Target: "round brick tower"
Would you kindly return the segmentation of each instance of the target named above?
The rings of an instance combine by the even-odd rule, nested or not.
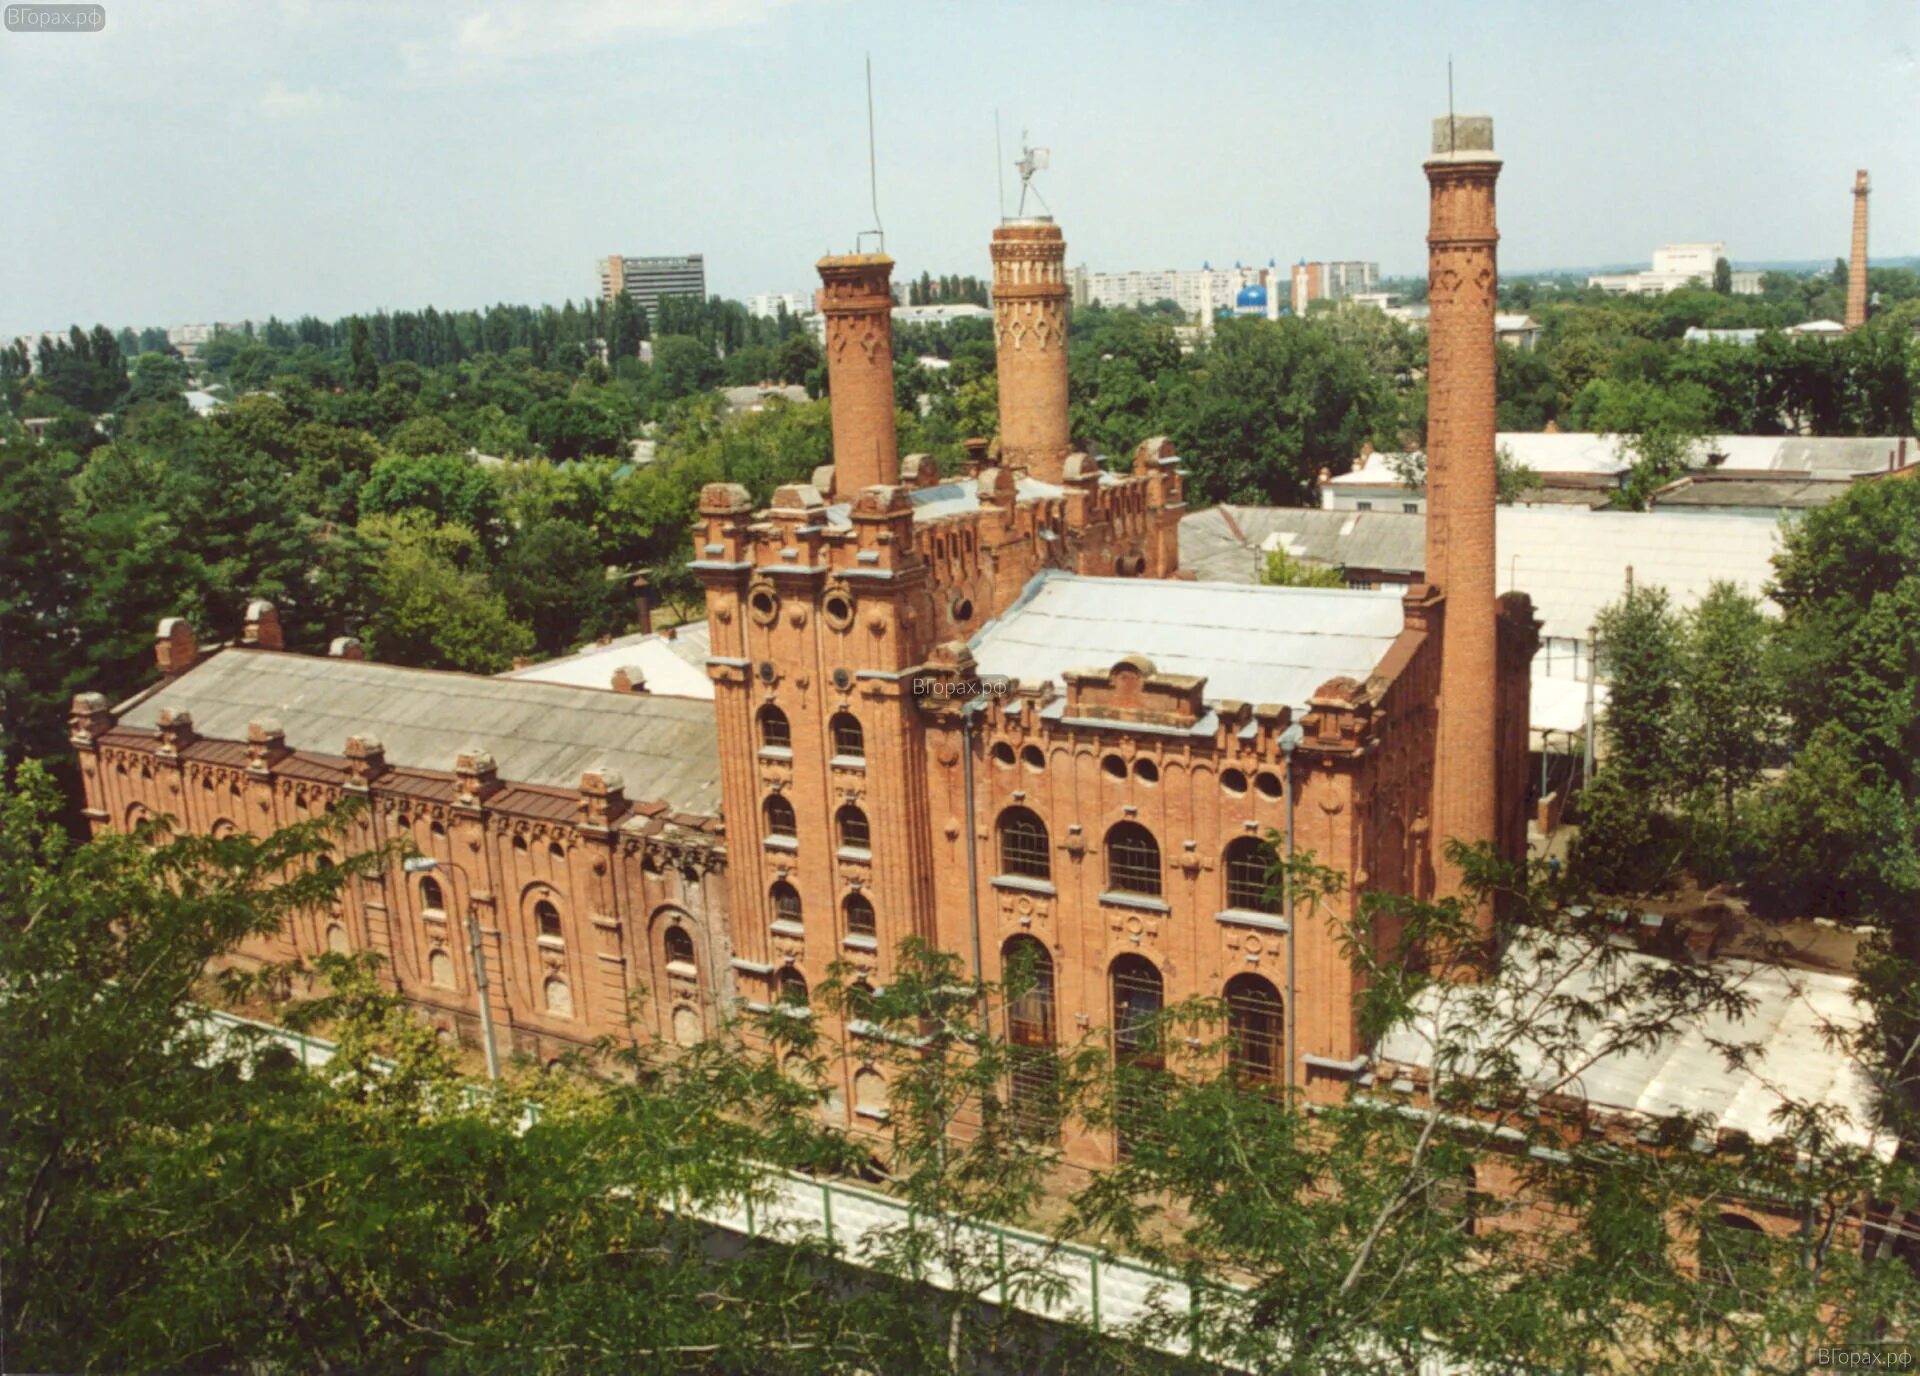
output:
[[[1853,189],[1854,205],[1846,307],[1844,324],[1848,331],[1866,323],[1868,303],[1868,199],[1870,188],[1868,170],[1859,169]]]
[[[1441,850],[1450,839],[1470,844],[1497,840],[1497,634],[1495,528],[1496,357],[1494,323],[1497,286],[1495,185],[1502,163],[1493,150],[1492,119],[1482,116],[1446,117],[1434,121],[1433,155],[1423,164],[1430,186],[1429,279],[1429,370],[1426,576],[1444,594],[1434,822],[1435,864],[1442,896],[1459,892],[1461,875]]]
[[[868,486],[897,484],[899,471],[895,418],[890,276],[893,260],[882,253],[823,257],[817,265],[823,283],[818,300],[826,321],[825,342],[829,373],[835,500],[850,500]]]
[[[1066,247],[1061,229],[1049,217],[1007,220],[994,231],[991,244],[1002,463],[1048,482],[1059,482],[1071,447],[1068,414],[1068,289],[1065,272]]]

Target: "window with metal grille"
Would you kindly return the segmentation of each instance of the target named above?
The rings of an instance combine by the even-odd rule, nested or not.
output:
[[[841,712],[831,717],[830,728],[834,754],[839,757],[864,759],[864,733],[859,721],[849,713]]]
[[[798,923],[802,921],[802,913],[800,896],[795,888],[784,880],[773,884],[770,894],[776,920]]]
[[[1271,893],[1268,874],[1272,859],[1271,848],[1257,837],[1243,836],[1230,842],[1224,852],[1223,863],[1226,879],[1226,907],[1266,913],[1278,913],[1281,905]]]
[[[677,926],[670,926],[664,929],[663,942],[665,959],[670,964],[679,963],[693,966],[696,962],[693,939],[685,929]]]
[[[791,733],[789,719],[779,707],[768,705],[759,709],[758,717],[761,747],[791,748]]]
[[[1261,1088],[1278,1087],[1284,1083],[1284,1005],[1273,984],[1262,976],[1242,973],[1229,980],[1225,988],[1231,1063],[1236,1075],[1246,1084]]]
[[[1031,1138],[1050,1140],[1058,1134],[1062,1117],[1058,1065],[1055,1049],[1056,1029],[1053,959],[1044,944],[1031,936],[1017,935],[1005,942],[1002,953],[1002,978],[1006,990],[1009,1049],[1009,1112],[1018,1131]]]
[[[1116,958],[1110,969],[1116,1084],[1115,1124],[1118,1152],[1127,1159],[1152,1128],[1156,1108],[1163,1098],[1164,1057],[1161,1053],[1159,1031],[1153,1022],[1164,1005],[1164,985],[1158,970],[1144,957],[1128,954]]]
[[[775,795],[766,799],[763,810],[767,834],[773,836],[794,837],[797,831],[796,814],[792,804],[782,796]]]
[[[443,891],[437,880],[430,877],[420,880],[419,895],[423,910],[439,912],[444,909]]]
[[[837,811],[836,818],[840,846],[858,850],[870,850],[871,838],[867,815],[857,806],[848,803]]]
[[[557,908],[551,901],[541,900],[535,904],[534,912],[540,936],[559,938],[562,934],[561,916]]]
[[[1001,873],[1040,879],[1050,879],[1050,854],[1048,833],[1044,822],[1032,811],[1024,807],[1010,807],[1001,814],[998,827]]]
[[[1133,822],[1120,822],[1110,829],[1106,838],[1108,888],[1115,891],[1157,897],[1162,891],[1160,851],[1156,839],[1144,826]]]
[[[777,1002],[790,1007],[806,1007],[809,1003],[809,990],[805,978],[795,967],[785,966],[780,971],[776,980]]]
[[[862,894],[856,893],[850,895],[842,902],[847,936],[874,937],[877,930],[876,913],[871,901]]]

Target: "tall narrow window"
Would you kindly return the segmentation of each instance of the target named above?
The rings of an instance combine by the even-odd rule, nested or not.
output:
[[[696,965],[695,949],[692,937],[684,928],[677,926],[667,926],[663,934],[663,947],[665,959],[669,966],[680,965],[691,967]]]
[[[1277,896],[1272,893],[1268,876],[1273,857],[1270,847],[1255,836],[1242,836],[1231,841],[1225,849],[1223,860],[1226,882],[1226,904],[1227,908],[1266,913],[1278,913],[1281,906]]]
[[[1038,815],[1028,808],[1015,806],[1001,812],[998,827],[1001,873],[1044,880],[1050,879],[1050,854],[1048,832],[1045,824]]]
[[[1128,953],[1115,959],[1110,970],[1113,1040],[1117,1081],[1115,1106],[1118,1153],[1127,1158],[1150,1129],[1154,1107],[1160,1095],[1164,1064],[1159,1031],[1153,1022],[1164,1006],[1164,984],[1158,969],[1146,958]]]
[[[834,756],[852,759],[864,759],[865,755],[863,729],[859,721],[850,713],[838,712],[830,720],[830,730]]]
[[[783,880],[775,883],[770,892],[774,914],[776,920],[799,924],[802,919],[801,899],[797,890],[789,883]]]
[[[759,709],[758,718],[760,745],[764,748],[787,749],[791,747],[791,733],[789,720],[784,712],[776,706],[766,705]]]
[[[436,879],[428,877],[420,880],[419,891],[420,900],[423,910],[438,913],[444,911],[444,899],[442,887]]]
[[[791,838],[797,835],[796,813],[792,805],[785,797],[776,794],[767,798],[763,806],[766,835]]]
[[[841,806],[836,815],[839,847],[864,851],[871,849],[871,836],[867,816],[860,808],[852,804]]]
[[[543,937],[558,938],[562,936],[561,916],[556,906],[550,901],[542,900],[536,903],[534,911],[539,935]]]
[[[1053,961],[1045,944],[1028,935],[1015,935],[1004,944],[1002,954],[1002,979],[1006,988],[1010,1070],[1009,1075],[1009,1108],[1017,1128],[1027,1136],[1050,1139],[1059,1132],[1061,1114]]]
[[[797,968],[789,965],[781,969],[776,980],[777,1001],[782,1005],[793,1008],[804,1008],[809,1006],[809,991],[806,979]]]
[[[877,924],[875,910],[870,900],[860,893],[849,894],[843,903],[846,934],[851,937],[874,938],[877,932]]]
[[[1230,1059],[1235,1073],[1245,1084],[1263,1089],[1277,1088],[1284,1083],[1284,1006],[1272,982],[1261,976],[1244,972],[1228,981],[1225,988],[1228,1022]]]
[[[1162,890],[1160,849],[1152,833],[1137,822],[1120,822],[1108,831],[1106,841],[1108,887],[1113,891],[1148,896],[1159,896]]]

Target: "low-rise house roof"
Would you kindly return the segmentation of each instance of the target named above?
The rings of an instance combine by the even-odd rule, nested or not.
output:
[[[572,654],[503,673],[500,678],[591,688],[610,688],[617,670],[638,671],[648,693],[712,701],[715,692],[705,667],[710,651],[709,625],[703,621],[674,628],[673,633],[655,632],[618,637]]]

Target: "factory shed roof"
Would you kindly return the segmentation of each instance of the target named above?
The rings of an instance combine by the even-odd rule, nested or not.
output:
[[[1160,672],[1206,677],[1205,699],[1282,703],[1303,711],[1315,689],[1333,677],[1369,678],[1404,625],[1400,593],[1357,590],[1262,587],[1216,583],[1088,577],[1052,570],[1035,575],[1014,605],[975,634],[970,643],[980,674],[1007,676],[1031,685],[1048,679],[1062,684],[1069,669],[1106,670],[1128,655],[1145,655]]]
[[[1264,567],[1266,553],[1282,547],[1293,557],[1350,568],[1418,574],[1424,562],[1424,516],[1417,514],[1300,508],[1220,506],[1187,514],[1179,526],[1181,565],[1203,581],[1253,582]]]
[[[608,688],[617,669],[638,669],[643,675],[648,693],[712,701],[715,692],[705,667],[710,651],[709,627],[704,621],[676,627],[673,636],[657,633],[628,635],[564,656],[508,672],[498,677],[527,682],[555,683],[577,687]]]
[[[715,814],[719,806],[718,761],[713,706],[696,699],[590,690],[563,685],[405,668],[362,661],[226,648],[138,700],[121,716],[121,727],[153,729],[163,709],[189,710],[198,736],[245,741],[250,721],[277,718],[291,749],[337,756],[352,735],[378,738],[392,767],[450,771],[460,752],[475,747],[492,754],[503,781],[574,789],[586,770],[610,766],[621,773],[630,799],[663,801],[679,812]]]
[[[1778,1135],[1773,1113],[1784,1101],[1809,1102],[1845,1112],[1836,1134],[1846,1144],[1889,1159],[1898,1144],[1891,1133],[1875,1132],[1876,1086],[1866,1066],[1828,1034],[1835,1030],[1857,1030],[1864,1020],[1852,980],[1842,975],[1724,959],[1716,967],[1752,1003],[1740,1019],[1715,1011],[1679,1021],[1655,1045],[1612,1053],[1579,1071],[1564,1091],[1595,1109],[1658,1118],[1680,1113],[1703,1116],[1711,1128],[1740,1132],[1759,1142]],[[1549,990],[1588,1004],[1627,994],[1628,981],[1667,964],[1663,958],[1636,952],[1622,953],[1619,966],[1603,970],[1590,962],[1558,973],[1549,968],[1536,944],[1522,939],[1511,944],[1503,959],[1517,964],[1518,985],[1532,1002]],[[1377,1046],[1377,1059],[1405,1066],[1429,1067],[1447,1003],[1458,991],[1432,987],[1417,997],[1415,1018],[1389,1032]],[[1503,1050],[1515,1056],[1521,1076],[1545,1090],[1575,1066],[1562,1066],[1546,1048],[1523,1037],[1503,1039]],[[1473,1034],[1457,1008],[1446,1038],[1471,1046]],[[1745,1066],[1730,1066],[1723,1047],[1752,1047]],[[1491,1024],[1502,1034],[1511,1032],[1514,1024],[1503,1014]]]

